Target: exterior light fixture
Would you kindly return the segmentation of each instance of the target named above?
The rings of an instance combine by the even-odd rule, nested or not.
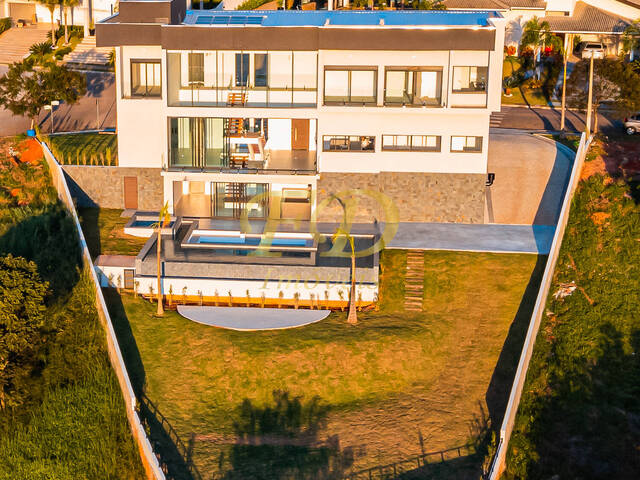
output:
[[[211,182],[205,182],[205,189],[204,191],[205,195],[211,195]]]
[[[187,195],[189,192],[189,183],[186,179],[182,181],[182,193],[183,195]]]

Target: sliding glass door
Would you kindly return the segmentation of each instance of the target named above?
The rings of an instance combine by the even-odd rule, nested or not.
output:
[[[250,218],[266,218],[268,214],[268,201],[269,185],[260,183],[213,182],[212,189],[212,210],[214,213],[213,217],[230,218],[240,218],[245,214]]]
[[[220,118],[171,118],[170,123],[170,165],[180,167],[192,167],[199,168],[225,166],[224,120]]]

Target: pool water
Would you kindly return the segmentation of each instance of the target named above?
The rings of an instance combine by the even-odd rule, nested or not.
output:
[[[136,220],[129,226],[132,227],[138,227],[143,228],[152,227],[156,225],[158,223],[157,220]],[[168,227],[172,226],[174,222],[169,222]]]
[[[193,238],[193,243],[208,244],[244,245],[249,246],[258,246],[261,242],[261,238],[255,237],[242,237],[220,236],[199,236]],[[304,247],[308,245],[308,240],[295,238],[274,238],[269,242],[267,239],[264,244],[266,246],[295,246]]]

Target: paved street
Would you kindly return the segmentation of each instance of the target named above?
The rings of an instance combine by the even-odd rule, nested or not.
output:
[[[501,111],[492,115],[491,127],[496,128],[506,128],[528,130],[559,130],[560,126],[561,113],[559,107],[555,108],[538,107],[531,108],[524,106],[509,106],[503,105]],[[621,122],[608,113],[598,115],[598,123],[599,129],[605,133],[609,133],[613,131],[621,132],[622,126]],[[566,120],[566,130],[579,132],[584,130],[585,126],[585,116],[583,112],[567,111]]]
[[[75,105],[62,104],[54,111],[55,131],[66,131],[101,128],[112,128],[116,126],[115,77],[113,73],[95,72],[86,73],[87,79],[87,94]],[[0,136],[11,135],[25,132],[29,126],[30,122],[28,118],[15,116],[10,112],[0,108]],[[49,132],[51,128],[50,117],[50,112],[43,111],[39,119],[40,128],[44,131]],[[8,67],[0,65],[0,77],[6,73]],[[98,101],[98,108],[95,107]]]

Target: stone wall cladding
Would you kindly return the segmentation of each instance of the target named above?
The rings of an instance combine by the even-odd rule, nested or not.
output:
[[[163,180],[161,174],[161,169],[149,168],[140,168],[109,166],[94,166],[62,165],[72,196],[79,207],[98,206],[104,208],[111,208],[124,209],[124,177],[137,177],[138,189],[138,210],[158,211],[163,205]]]
[[[383,172],[375,174],[322,172],[318,181],[318,204],[333,194],[355,189],[371,190],[381,192],[392,200],[397,208],[400,222],[435,222],[484,223],[485,174],[461,174],[402,172]],[[357,200],[356,213],[352,218],[353,222],[389,221],[385,216],[384,210],[377,202],[370,198],[359,196]],[[329,222],[340,222],[343,217],[342,208],[334,200],[329,206],[318,210],[318,221]]]

